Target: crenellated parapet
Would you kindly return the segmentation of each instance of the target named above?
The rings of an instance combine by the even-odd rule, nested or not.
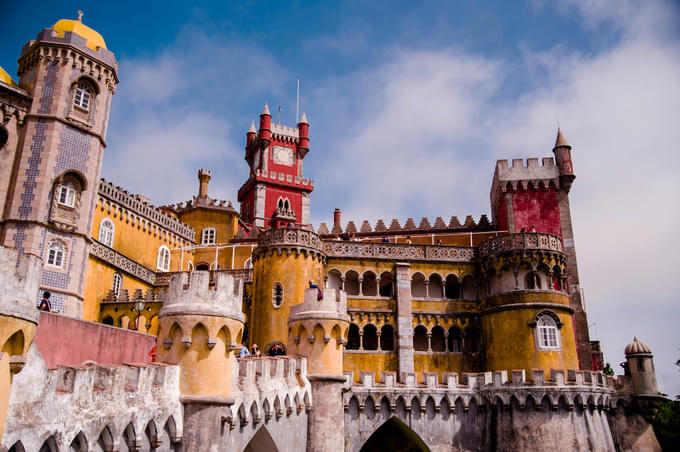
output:
[[[178,246],[183,246],[183,241],[193,243],[195,239],[195,232],[193,228],[150,204],[147,199],[139,195],[134,195],[120,187],[102,178],[99,182],[98,191],[99,200],[98,204],[100,209],[116,217],[118,216],[139,229],[152,233],[156,236],[162,235],[169,236],[170,241]]]
[[[324,263],[326,256],[322,250],[322,243],[317,234],[306,229],[286,228],[279,229],[269,229],[262,232],[258,235],[258,247],[253,253],[253,262],[266,255],[272,256],[276,252],[279,256],[284,252],[288,254],[293,253],[309,256]]]
[[[342,225],[335,220],[330,232],[325,222],[320,224],[318,230],[318,235],[327,236],[331,234],[338,234],[343,232],[356,234],[360,237],[380,236],[381,234],[418,233],[438,233],[455,231],[457,232],[476,231],[489,231],[494,229],[487,216],[483,213],[477,223],[472,215],[467,215],[462,223],[457,216],[452,216],[447,224],[442,217],[438,217],[431,223],[427,217],[423,217],[418,224],[412,218],[408,218],[402,227],[397,218],[392,219],[388,227],[383,219],[378,220],[373,228],[368,220],[364,220],[358,229],[354,221],[349,221],[343,231]]]
[[[210,276],[208,272],[199,271],[190,273],[179,273],[172,277],[163,307],[159,313],[158,360],[170,364],[178,364],[181,369],[181,391],[183,395],[227,397],[231,391],[231,380],[223,375],[230,375],[234,360],[233,351],[240,342],[243,333],[244,315],[241,308],[242,298],[242,283],[229,274],[219,273],[215,275],[213,287],[209,286]]]
[[[312,393],[310,383],[307,378],[307,362],[305,358],[288,356],[275,358],[267,357],[242,359],[238,360],[238,383],[233,394],[234,402],[229,409],[226,420],[231,429],[244,427],[249,424],[255,426],[271,422],[283,422],[292,416],[298,416],[308,413],[312,408]]]
[[[81,367],[60,366],[55,369],[48,369],[42,360],[31,358],[31,372],[17,378],[8,413],[5,435],[2,439],[2,445],[9,448],[20,442],[22,450],[37,451],[45,444],[50,444],[52,450],[84,450],[97,444],[103,445],[104,450],[135,450],[146,442],[157,448],[170,448],[182,440],[183,430],[183,410],[179,398],[179,368],[162,364],[128,365],[105,367],[94,364],[86,364]]]
[[[373,404],[374,411],[387,410],[389,415],[398,414],[399,410],[407,412],[418,410],[423,414],[429,409],[434,409],[435,416],[460,411],[466,412],[473,404],[477,407],[499,404],[506,408],[524,410],[557,410],[560,405],[570,411],[574,408],[608,410],[615,407],[618,400],[626,395],[617,393],[612,379],[608,379],[600,372],[551,369],[549,381],[545,379],[543,370],[537,369],[532,371],[532,381],[527,381],[525,369],[513,371],[509,380],[507,371],[476,373],[464,373],[460,376],[456,373],[444,373],[440,382],[439,374],[426,372],[420,376],[414,373],[404,375],[404,383],[398,383],[395,372],[381,372],[381,383],[376,382],[374,372],[362,372],[358,383],[354,382],[352,372],[345,372],[347,392],[343,395],[345,411],[357,410],[366,412],[368,403]]]

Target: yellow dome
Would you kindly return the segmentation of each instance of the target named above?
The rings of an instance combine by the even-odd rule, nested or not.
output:
[[[0,81],[4,82],[9,85],[16,86],[16,84],[10,75],[1,67],[0,68]]]
[[[99,47],[106,49],[106,44],[102,36],[97,32],[84,24],[79,20],[61,19],[50,28],[54,29],[59,37],[63,37],[66,31],[74,33],[86,39],[86,46],[96,51],[97,47]]]

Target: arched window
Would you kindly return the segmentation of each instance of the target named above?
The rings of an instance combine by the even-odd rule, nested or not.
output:
[[[447,275],[445,282],[445,295],[447,299],[456,299],[460,298],[460,287],[457,276],[453,275]]]
[[[253,267],[252,261],[251,258],[248,258],[244,263],[243,269],[252,269]]]
[[[290,204],[288,198],[286,198],[284,202],[284,208],[285,210],[289,210],[290,208]]]
[[[205,228],[202,230],[201,243],[203,245],[211,245],[216,243],[216,229],[213,227],[207,227],[209,228]]]
[[[85,82],[80,82],[77,86],[75,91],[74,98],[73,102],[74,106],[81,108],[85,110],[89,110],[90,108],[92,93],[90,88]]]
[[[363,296],[377,296],[377,292],[376,275],[372,272],[368,271],[363,274],[362,283],[361,282],[362,288],[362,292],[361,292]]]
[[[437,326],[433,327],[431,331],[431,350],[434,352],[442,352],[446,351],[446,346],[444,338],[444,331],[442,327],[437,325]]]
[[[358,350],[360,346],[359,328],[355,323],[351,323],[349,327],[348,335],[348,339],[346,347],[347,350]]]
[[[449,328],[448,333],[447,343],[449,352],[458,353],[462,352],[461,341],[461,330],[457,327],[453,327]]]
[[[525,288],[528,289],[540,289],[541,287],[541,280],[539,276],[536,272],[530,272],[526,275],[525,280]]]
[[[363,350],[376,350],[378,347],[377,329],[375,325],[371,324],[368,324],[364,326],[363,332],[364,330],[363,337]]]
[[[465,353],[474,353],[478,352],[479,348],[479,335],[477,330],[475,326],[467,326],[464,331],[463,344]]]
[[[170,268],[170,252],[168,248],[163,244],[158,250],[157,265],[157,269],[164,272],[168,272]]]
[[[413,339],[414,345],[414,351],[428,351],[429,346],[428,348],[427,328],[422,325],[415,326]]]
[[[328,272],[327,276],[326,287],[334,289],[342,289],[342,276],[339,270],[333,269]]]
[[[105,217],[100,224],[99,235],[99,242],[109,247],[113,247],[114,230],[114,226],[113,222],[109,219]]]
[[[346,293],[350,296],[354,295],[355,296],[360,294],[360,285],[358,279],[359,276],[357,272],[353,270],[351,270],[346,273],[345,278],[345,289]]]
[[[560,336],[558,326],[555,320],[549,315],[541,315],[537,321],[537,338],[538,348],[544,350],[552,350],[559,349],[560,345]]]
[[[58,268],[62,268],[64,263],[65,248],[63,244],[58,241],[54,240],[49,243],[48,247],[47,260],[47,265]]]
[[[190,272],[194,270],[194,266],[192,262],[188,262],[187,269]]]
[[[420,273],[417,273],[413,275],[411,283],[411,296],[414,298],[422,298],[426,297],[427,292],[424,275]]]
[[[379,295],[383,297],[393,297],[393,277],[391,272],[383,272],[380,276],[380,282]]]
[[[280,282],[276,282],[273,287],[272,290],[272,305],[277,308],[278,308],[282,305],[283,299],[283,286]]]
[[[387,324],[382,326],[381,331],[380,342],[380,346],[381,350],[386,351],[394,351],[394,329],[392,325]]]
[[[279,198],[277,205],[278,208],[281,209],[284,207],[283,200],[282,198]]]
[[[122,287],[123,280],[122,276],[118,273],[114,273],[112,287],[113,294],[115,299],[117,299],[120,293],[120,291]]]

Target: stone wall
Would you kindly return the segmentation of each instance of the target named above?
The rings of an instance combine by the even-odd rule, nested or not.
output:
[[[417,383],[417,374],[405,374],[404,384],[398,383],[393,372],[382,372],[381,383],[376,383],[374,373],[362,373],[359,384],[353,383],[353,377],[348,373],[343,397],[345,412],[345,443],[347,451],[372,450],[372,441],[384,434],[386,438],[397,438],[404,444],[418,448],[420,444],[434,452],[457,450],[526,450],[535,449],[558,450],[635,450],[639,444],[654,445],[647,421],[630,409],[624,410],[623,406],[631,407],[631,399],[617,392],[618,383],[596,372],[551,370],[551,380],[545,380],[543,370],[532,371],[532,381],[527,381],[524,370],[514,372],[510,382],[506,371],[475,374],[445,374],[442,383],[435,372],[422,375],[422,384]],[[627,430],[632,425],[636,426],[635,432]]]

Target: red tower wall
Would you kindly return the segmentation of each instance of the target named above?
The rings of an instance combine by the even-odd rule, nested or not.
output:
[[[520,231],[523,227],[527,231],[531,231],[531,226],[534,225],[537,232],[543,232],[553,234],[562,237],[561,223],[558,197],[558,193],[555,189],[539,190],[530,189],[526,191],[517,191],[512,194],[513,206],[516,231]],[[505,203],[501,203],[499,207],[499,224],[502,219],[507,219],[505,212]],[[502,210],[504,214],[500,214]]]

